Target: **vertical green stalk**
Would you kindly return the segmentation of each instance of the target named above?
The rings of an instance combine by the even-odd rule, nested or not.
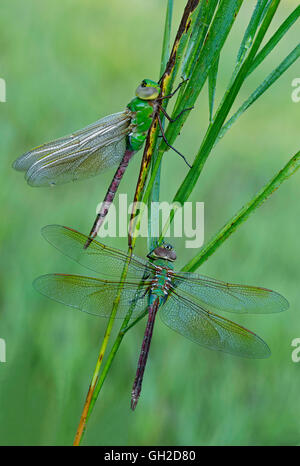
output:
[[[75,437],[74,441],[73,446],[79,446],[82,440],[85,430],[87,421],[92,408],[91,409],[91,405],[94,406],[96,400],[100,389],[99,386],[99,375],[101,367],[107,347],[117,312],[124,281],[127,275],[128,265],[130,261],[130,256],[129,254],[123,269],[120,281],[120,285],[114,301],[111,313],[100,350],[95,369],[93,374],[91,383],[88,392]]]
[[[149,251],[154,249],[157,238],[152,236],[152,231],[158,231],[159,225],[159,219],[157,215],[153,215],[152,208],[152,202],[159,202],[160,191],[160,187],[161,165],[159,165],[159,169],[156,171],[151,197],[148,202],[148,249]],[[160,76],[162,76],[167,64],[170,51],[170,41],[172,21],[173,5],[173,0],[168,0],[165,23],[163,42],[161,58]],[[153,166],[157,157],[157,152],[158,146],[156,141],[156,145],[151,161],[151,173],[153,173]],[[164,125],[164,115],[161,119],[163,127]]]

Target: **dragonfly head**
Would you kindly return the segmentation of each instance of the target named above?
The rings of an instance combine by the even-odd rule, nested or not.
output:
[[[172,261],[172,262],[176,260],[176,253],[172,245],[165,243],[161,244],[163,245],[157,247],[149,253],[148,258],[153,259],[163,259],[168,261]]]
[[[144,100],[155,100],[159,95],[161,90],[159,86],[156,82],[149,79],[144,79],[141,83],[136,90],[136,96],[141,99]]]

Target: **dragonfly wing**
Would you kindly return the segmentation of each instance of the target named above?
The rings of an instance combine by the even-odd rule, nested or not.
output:
[[[191,273],[179,273],[174,275],[174,283],[177,290],[189,299],[196,300],[201,305],[212,311],[223,311],[237,313],[252,313],[256,314],[267,313],[272,313],[284,311],[289,308],[289,303],[283,296],[276,292],[268,289],[251,286],[227,283],[204,276]]]
[[[114,300],[120,287],[120,283],[111,281],[101,280],[95,278],[75,275],[57,274],[49,274],[38,277],[34,282],[35,289],[44,295],[59,302],[91,314],[106,317],[110,316]],[[132,318],[136,317],[144,311],[148,303],[148,298],[147,289],[151,283],[144,282],[142,287],[139,283],[131,282],[124,282],[116,317],[121,318],[125,316],[131,306],[133,306]]]
[[[105,276],[120,278],[125,263],[129,261],[126,253],[120,250],[109,247],[95,240],[90,245],[87,249],[84,249],[84,245],[89,237],[73,229],[58,225],[49,225],[42,228],[42,233],[46,240],[64,254],[84,266]],[[145,276],[153,276],[154,269],[152,265],[140,257],[132,255],[131,259],[128,265],[128,270],[127,277],[140,280]]]
[[[110,115],[80,130],[69,135],[37,147],[21,156],[14,162],[13,167],[17,170],[22,171],[26,171],[25,177],[28,183],[32,186],[44,186],[55,185],[86,178],[96,175],[100,172],[119,163],[126,149],[126,136],[130,129],[131,114],[127,109],[126,111]]]
[[[227,319],[212,313],[181,296],[173,291],[166,303],[161,309],[160,314],[162,321],[172,329],[198,344],[213,350],[226,352],[238,356],[252,358],[267,358],[270,354],[270,350],[268,346],[259,336],[243,327]]]

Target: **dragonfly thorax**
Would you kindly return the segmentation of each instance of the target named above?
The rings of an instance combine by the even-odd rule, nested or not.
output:
[[[161,260],[158,260],[159,265],[155,264],[155,275],[152,281],[151,287],[152,297],[156,297],[165,298],[169,293],[172,286],[172,279],[174,272],[172,267],[163,266]]]
[[[172,246],[168,244],[164,243],[160,246],[158,246],[149,253],[147,257],[154,263],[155,271],[155,275],[152,282],[151,290],[153,295],[163,297],[167,295],[172,285],[172,278],[174,273],[172,261],[173,263],[176,259],[176,253]]]
[[[139,150],[142,146],[147,136],[147,134],[152,122],[153,115],[157,110],[158,103],[157,99],[161,91],[159,85],[154,81],[145,78],[136,90],[136,97],[130,101],[127,107],[131,113],[132,116],[130,124],[131,131],[128,135],[127,142],[127,149],[134,152]]]

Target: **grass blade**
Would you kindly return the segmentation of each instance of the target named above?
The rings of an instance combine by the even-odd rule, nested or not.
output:
[[[199,58],[201,51],[203,45],[210,25],[216,9],[219,0],[212,0],[208,3],[206,0],[202,0],[200,5],[198,14],[196,19],[194,25],[187,47],[183,61],[182,66],[181,73],[183,78],[186,79],[190,76]],[[183,93],[184,88],[181,88],[177,101],[180,100],[180,97]]]
[[[265,8],[269,0],[258,0],[245,33],[238,52],[236,61],[237,71],[245,58],[253,42],[258,27],[261,22],[263,17],[266,12]]]
[[[158,222],[159,220],[154,213],[152,216],[151,202],[159,202],[160,191],[160,187],[161,165],[160,165],[155,177],[154,183],[151,195],[148,202],[148,235],[147,239],[148,243],[148,251],[152,250],[155,246],[156,238],[151,237],[151,228],[153,232],[153,224],[154,226],[154,231],[158,230]],[[163,41],[161,59],[160,76],[162,75],[164,70],[166,67],[170,52],[170,41],[172,21],[173,5],[173,0],[168,0],[166,12],[165,24]],[[153,173],[153,166],[157,157],[158,150],[158,146],[156,142],[156,146],[151,160],[151,173]],[[161,118],[162,124],[164,127],[164,118],[165,117]]]
[[[189,31],[197,15],[200,0],[188,0],[176,35],[169,59],[167,63],[166,68],[160,80],[160,84],[163,95],[168,95],[171,89],[182,59],[182,54],[187,42]],[[138,183],[134,199],[135,203],[141,200],[142,195],[149,170],[150,163],[157,143],[158,131],[158,120],[157,115],[154,115],[151,126],[148,132],[142,161]],[[135,243],[138,229],[140,224],[139,219],[143,211],[143,208],[136,219],[136,208],[133,208],[129,225],[129,247],[132,248]],[[153,182],[151,185],[152,190],[156,174],[160,166],[161,158],[159,155],[155,161],[152,174]],[[149,191],[147,201],[144,200],[144,204],[148,202],[150,196]],[[168,99],[166,99],[164,105],[166,109]]]
[[[168,3],[166,13],[165,24],[163,40],[162,48],[161,61],[160,72],[160,76],[162,75],[164,70],[166,67],[170,51],[170,44],[171,28],[172,24],[173,4],[173,0],[168,0]]]
[[[186,108],[193,107],[198,96],[208,76],[209,71],[217,55],[219,55],[227,37],[235,20],[242,3],[242,0],[222,0],[219,5],[215,16],[211,25],[207,39],[202,51],[206,52],[200,54],[199,58],[195,65],[189,80],[186,85],[184,92],[181,97],[179,102],[175,106],[172,115],[173,118]],[[166,132],[166,137],[170,144],[173,144],[190,112],[186,110],[177,121],[168,125]],[[168,148],[163,140],[159,148],[159,153],[165,152]]]
[[[250,69],[247,75],[250,75],[257,67],[268,55],[275,47],[278,43],[284,36],[300,16],[300,6],[298,6],[287,18],[281,25],[266,44],[262,49],[256,56]]]
[[[174,197],[173,203],[182,205],[187,200],[194,188],[198,180],[207,159],[217,139],[226,118],[244,81],[246,78],[250,67],[268,29],[281,0],[272,0],[253,44],[247,57],[238,72],[232,84],[227,90],[223,99],[219,107],[213,122],[209,127],[193,164]],[[165,231],[172,221],[174,217],[174,212],[172,211],[163,230]],[[162,234],[159,241],[163,240]]]
[[[282,183],[290,178],[300,167],[300,150],[292,157],[282,170],[277,173],[275,177],[270,180],[258,194],[233,216],[227,223],[200,251],[195,257],[184,266],[182,270],[193,272],[215,252],[222,244],[253,212],[279,188]]]
[[[223,124],[246,77],[255,55],[266,33],[278,6],[280,0],[273,0],[252,47],[246,59],[240,69],[234,81],[231,86],[226,92],[225,98],[222,104],[219,108],[215,117],[212,125],[210,125],[202,143],[199,151],[195,159],[194,163],[177,192],[174,198],[173,202],[178,202],[181,204],[187,200],[193,189],[202,171],[204,165],[213,147]]]
[[[216,87],[217,77],[219,62],[219,56],[217,56],[217,57],[209,72],[208,79],[209,102],[209,120],[211,124],[213,117],[214,102]]]
[[[238,118],[240,116],[271,86],[300,56],[300,44],[293,49],[293,50],[281,63],[273,72],[268,75],[268,76],[262,83],[250,96],[241,106],[228,121],[222,128],[218,136],[216,143],[221,139]]]

